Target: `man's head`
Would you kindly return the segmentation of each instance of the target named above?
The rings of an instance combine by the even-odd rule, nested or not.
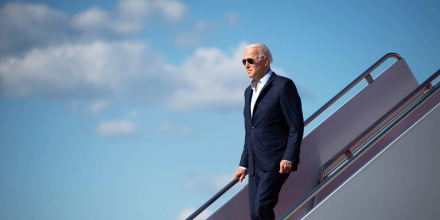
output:
[[[255,80],[260,80],[270,69],[270,63],[272,63],[272,56],[270,50],[263,44],[258,43],[256,44],[252,44],[246,47],[246,49],[244,53],[244,56],[243,63],[245,67],[249,77]]]

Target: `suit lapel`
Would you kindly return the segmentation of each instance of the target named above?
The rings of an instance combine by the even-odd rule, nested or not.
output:
[[[258,99],[260,99],[262,97],[261,94],[264,94],[266,90],[266,88],[270,87],[277,76],[275,73],[276,72],[272,72],[271,76],[268,80],[267,82],[262,89],[262,90]]]
[[[252,95],[252,90],[250,85],[246,90],[245,93],[245,106],[244,111],[245,121],[251,122],[251,115],[250,106]]]
[[[254,112],[253,117],[257,111],[259,103],[264,97],[265,95],[268,91],[272,85],[273,80],[274,81],[277,76],[274,71],[271,76],[263,87],[260,93],[260,94],[257,99],[254,108]]]

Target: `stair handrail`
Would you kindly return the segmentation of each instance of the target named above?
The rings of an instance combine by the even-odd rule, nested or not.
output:
[[[371,75],[369,74],[373,71],[389,58],[394,58],[398,60],[402,59],[402,58],[399,54],[395,53],[390,53],[386,54],[377,61],[361,74],[354,80],[338,93],[313,114],[304,122],[305,126],[307,125],[316,118],[323,112],[327,109],[340,98],[350,90],[356,85],[363,79],[366,79],[369,84],[372,82]]]
[[[331,164],[344,155],[346,155],[351,149],[353,147],[358,143],[366,136],[376,128],[393,114],[401,107],[411,100],[415,96],[420,92],[426,88],[430,88],[431,84],[440,74],[440,70],[439,70],[426,80],[422,83],[414,90],[390,110],[386,113],[368,128],[351,142],[344,148],[332,158],[321,167],[320,172],[320,183],[325,179],[325,171]],[[352,152],[349,153],[352,155]]]
[[[361,156],[375,144],[382,139],[384,135],[385,135],[397,125],[399,124],[401,120],[405,118],[415,110],[418,106],[429,98],[434,94],[440,90],[440,86],[431,89],[429,94],[420,100],[413,106],[407,111],[396,119],[390,126],[382,131],[365,147],[360,150],[360,152],[352,157],[345,163],[334,172],[334,174],[325,179],[320,184],[293,207],[282,216],[279,220],[287,220],[291,216],[298,210],[312,199],[323,189],[329,184],[343,171],[349,166],[353,163]],[[428,87],[431,82],[440,75],[440,69],[435,73],[422,84],[413,91],[407,98],[417,91]],[[428,80],[430,82],[427,84]]]
[[[349,84],[342,90],[326,103],[306,120],[304,122],[304,127],[305,127],[327,109],[340,98],[356,85],[363,79],[366,79],[368,83],[371,83],[372,81],[370,74],[373,71],[389,58],[394,58],[398,60],[403,59],[400,55],[396,53],[390,53],[386,54],[372,65],[365,71]],[[238,182],[238,179],[234,179],[230,182],[216,194],[212,197],[186,219],[187,220],[191,220],[198,216],[202,212],[207,208],[231,188]]]
[[[195,218],[200,214],[213,203],[225,193],[237,183],[238,183],[239,179],[237,178],[236,178],[231,181],[223,188],[216,194],[212,197],[200,207],[200,208],[193,212],[193,214],[189,216],[186,220],[191,220]]]

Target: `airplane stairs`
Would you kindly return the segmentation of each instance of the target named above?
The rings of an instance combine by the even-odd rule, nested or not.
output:
[[[369,84],[347,101],[304,137],[301,148],[301,161],[296,172],[291,173],[280,194],[279,201],[275,209],[276,219],[290,220],[301,219],[440,219],[440,211],[438,207],[440,172],[436,170],[440,165],[440,83],[434,83],[440,74],[439,70],[419,85],[404,59],[395,53],[388,53],[381,58],[315,113],[305,121],[305,127],[363,79]],[[249,219],[248,189],[244,187],[210,216],[209,220],[244,220]],[[204,210],[226,191],[234,186],[237,180],[232,180],[229,184],[189,217],[186,219],[194,219]],[[374,79],[370,73],[390,58],[397,59],[394,63]]]

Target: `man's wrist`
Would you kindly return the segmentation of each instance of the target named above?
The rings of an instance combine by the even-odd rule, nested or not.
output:
[[[244,170],[248,170],[246,169],[248,168],[240,166],[239,168]]]

